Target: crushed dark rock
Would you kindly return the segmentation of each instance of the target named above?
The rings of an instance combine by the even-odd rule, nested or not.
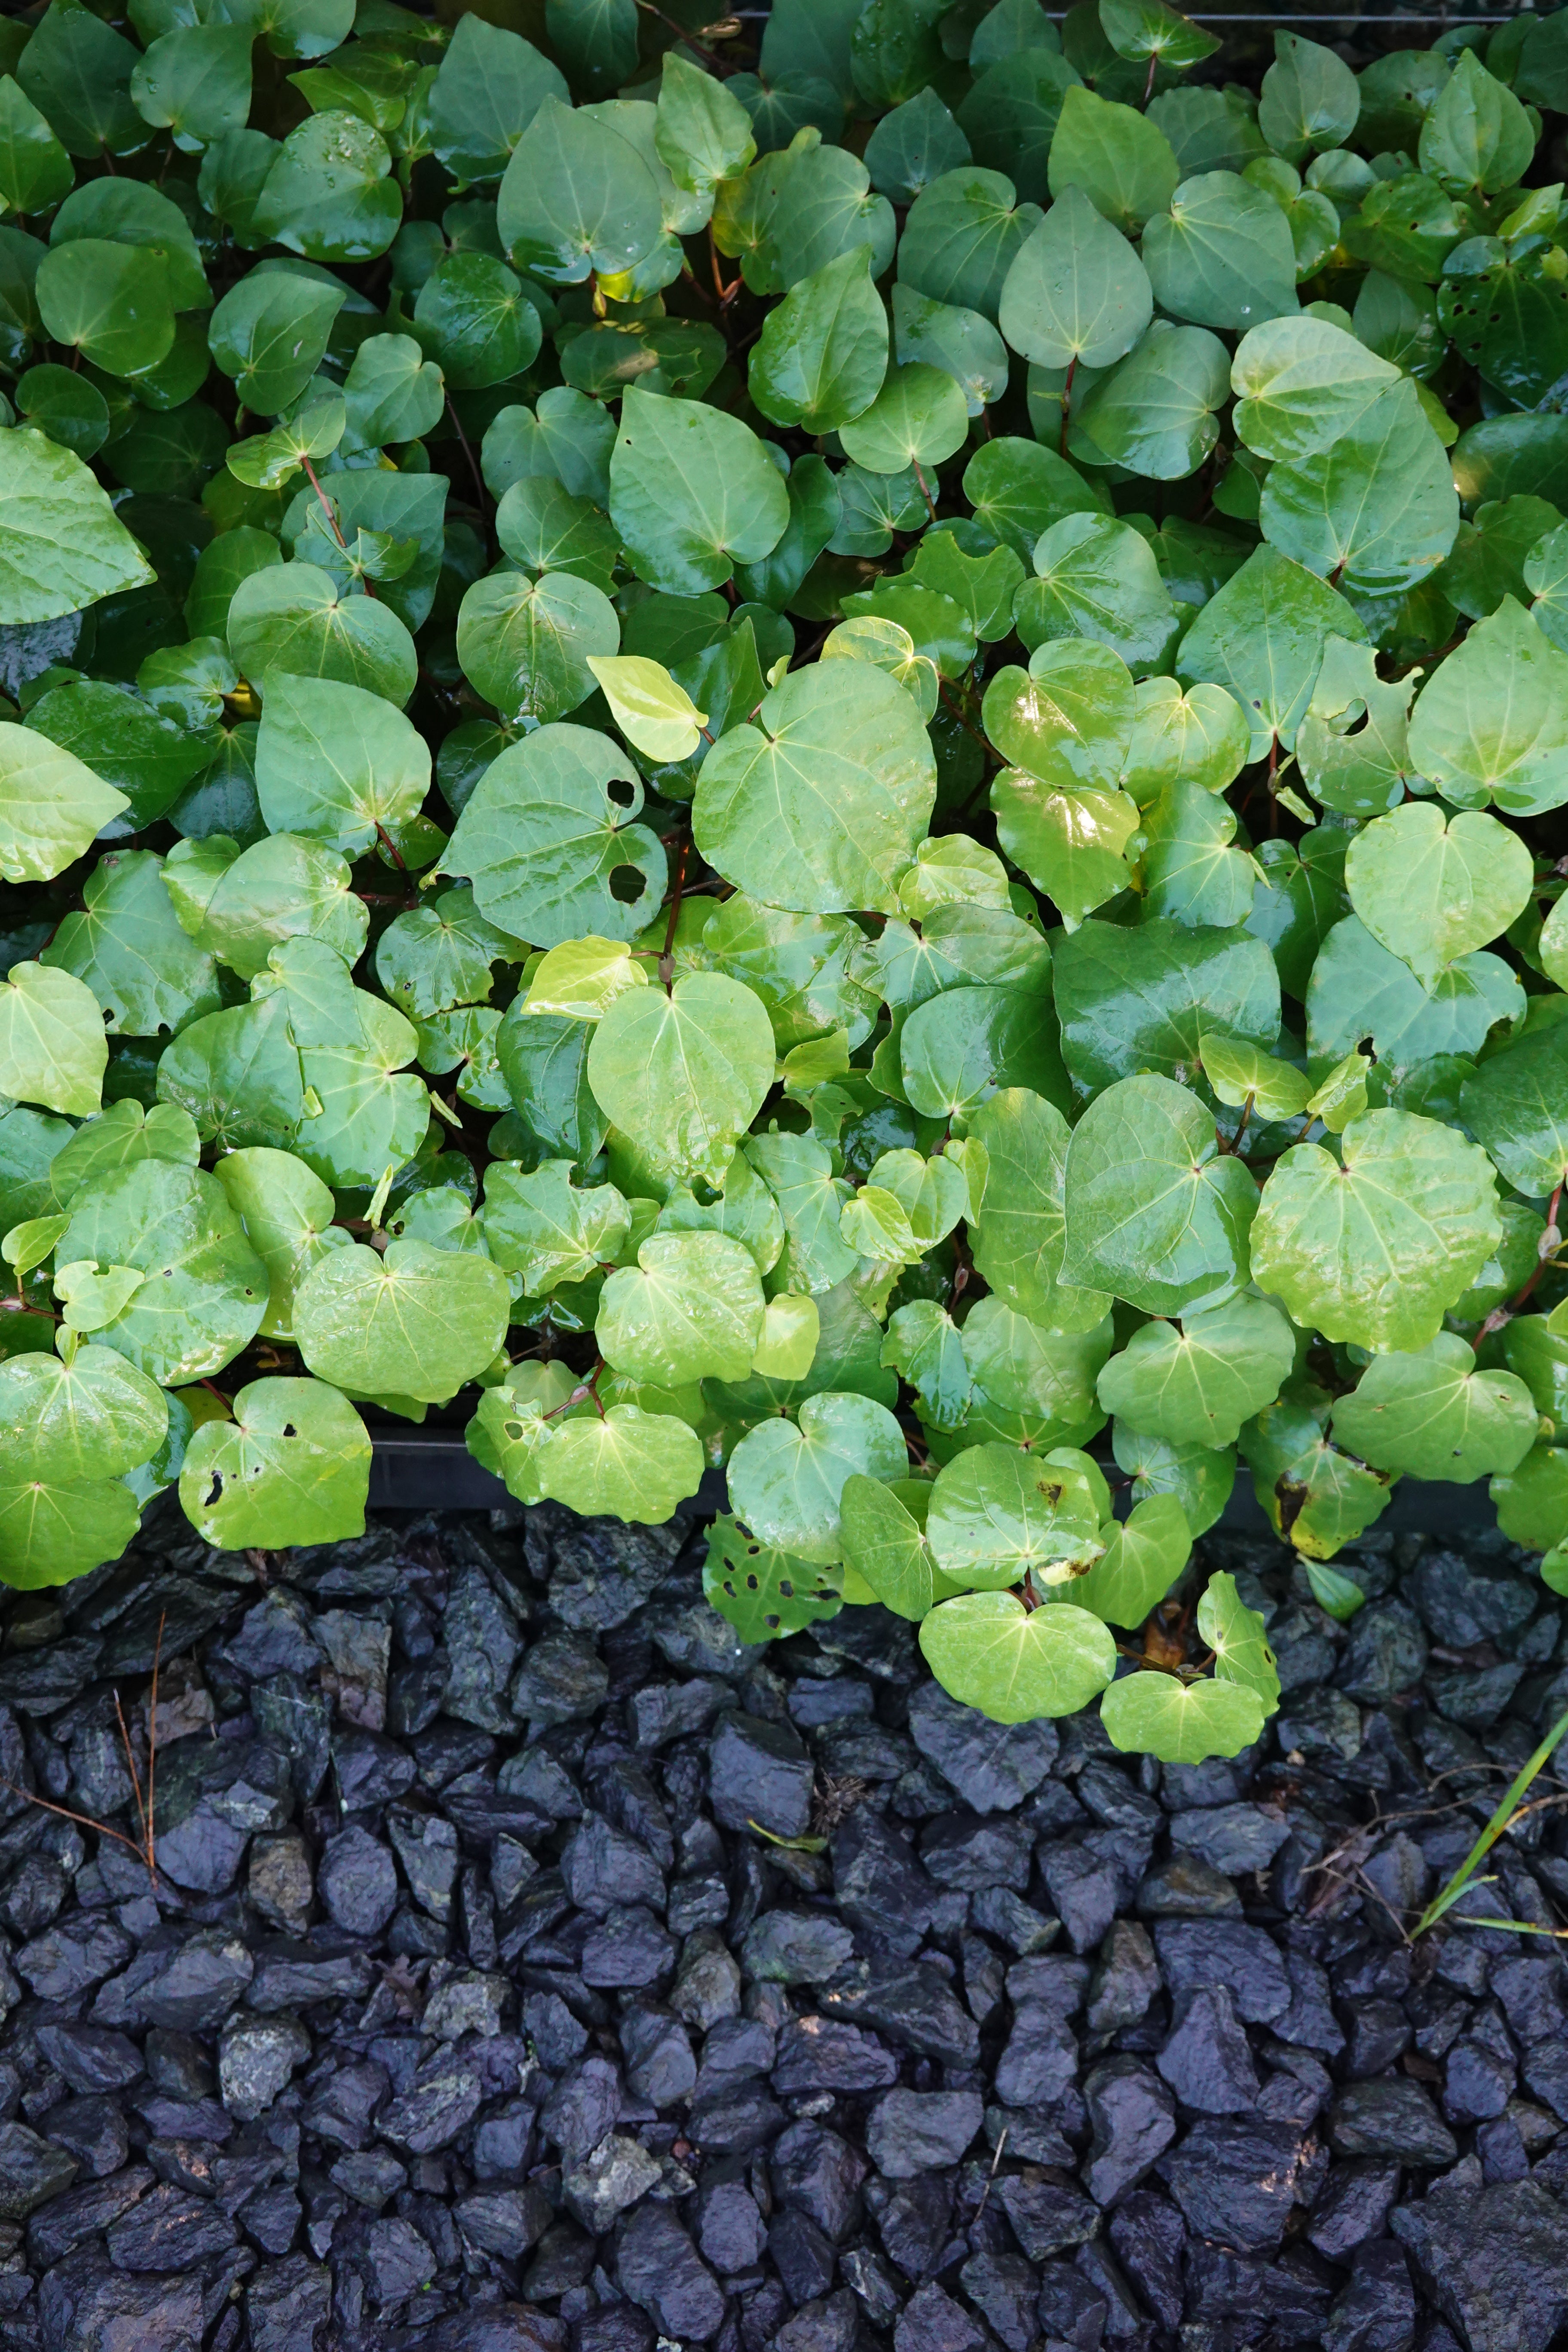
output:
[[[1555,1946],[1457,1919],[1414,1948],[1405,1933],[1563,1702],[1557,1622],[1532,1565],[1491,1534],[1455,1546],[1374,1534],[1346,1562],[1372,1597],[1348,1627],[1330,1622],[1280,1547],[1217,1534],[1204,1549],[1268,1614],[1288,1698],[1255,1751],[1190,1769],[1115,1755],[1095,1720],[999,1727],[960,1707],[928,1678],[907,1626],[863,1608],[752,1652],[701,1601],[698,1529],[583,1525],[553,1507],[377,1523],[357,1543],[266,1557],[266,1583],[156,1508],[129,1560],[0,1612],[0,1779],[134,1834],[115,1688],[145,1768],[145,1685],[164,1612],[156,1885],[122,1843],[10,1796],[0,1811],[0,2352],[1549,2352],[1568,2325],[1568,1969]],[[1547,1806],[1500,1844],[1477,1916],[1553,1927],[1568,1914],[1568,1816]]]

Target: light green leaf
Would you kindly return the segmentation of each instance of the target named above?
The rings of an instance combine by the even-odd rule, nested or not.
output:
[[[755,1261],[742,1244],[719,1233],[689,1232],[658,1234],[640,1244],[637,1267],[618,1268],[605,1283],[595,1324],[596,1345],[613,1369],[636,1380],[673,1387],[710,1377],[738,1382],[749,1374],[763,1328],[763,1296]]]
[[[73,453],[30,426],[0,431],[0,610],[11,625],[54,619],[153,581],[153,569],[87,467]]]
[[[34,1590],[66,1582],[121,1557],[138,1530],[140,1509],[128,1486],[116,1478],[68,1484],[0,1484],[0,1582],[19,1590]]]
[[[306,1276],[333,1250],[350,1246],[350,1235],[333,1222],[337,1209],[331,1191],[299,1158],[277,1149],[251,1148],[226,1152],[214,1171],[230,1202],[241,1217],[247,1240],[265,1265],[269,1280],[268,1304],[259,1327],[262,1336],[288,1340],[292,1337],[293,1297]]]
[[[126,796],[101,780],[79,759],[33,730],[0,720],[0,877],[12,884],[49,879],[87,850],[95,835],[130,805]],[[0,523],[0,562],[3,559],[4,525]]]
[[[643,786],[633,763],[606,737],[578,726],[548,725],[508,746],[488,769],[468,802],[437,871],[468,877],[480,914],[507,934],[551,947],[589,931],[610,940],[632,940],[655,911],[664,894],[667,860],[655,835],[636,821],[643,803]],[[612,879],[630,867],[644,876],[642,893],[629,902],[616,894]]]
[[[1443,1331],[1420,1351],[1374,1356],[1353,1392],[1336,1401],[1332,1417],[1333,1436],[1350,1451],[1385,1471],[1458,1484],[1515,1470],[1534,1444],[1539,1429],[1536,1403],[1523,1380],[1508,1371],[1476,1371],[1474,1351],[1456,1333]]]
[[[719,1185],[739,1137],[749,1128],[773,1080],[774,1055],[772,1028],[762,1003],[744,984],[717,973],[696,972],[678,981],[668,997],[661,989],[632,990],[617,997],[595,1028],[588,1055],[589,1083],[604,1112],[653,1166],[673,1181],[699,1176]]]
[[[1000,1091],[971,1114],[968,1134],[985,1148],[989,1163],[983,1204],[972,1224],[971,1242],[975,1266],[995,1294],[1033,1322],[1062,1333],[1083,1333],[1098,1327],[1110,1307],[1107,1294],[1062,1281],[1065,1238],[1064,1187],[1069,1131],[1067,1120],[1053,1104],[1022,1087]]]
[[[411,723],[392,704],[357,686],[277,672],[268,683],[256,755],[256,780],[261,809],[269,829],[321,840],[339,851],[358,855],[416,817],[430,788],[430,754]]]
[[[476,582],[465,592],[458,624],[458,658],[471,685],[510,721],[560,719],[576,709],[593,690],[592,657],[615,654],[620,640],[619,622],[608,597],[587,579],[559,572],[531,581],[516,574],[496,573]]]
[[[1116,1654],[1112,1637],[1101,1620],[1065,1601],[1030,1609],[1009,1591],[965,1592],[933,1608],[921,1626],[921,1649],[938,1681],[954,1697],[996,1722],[1010,1723],[1075,1714],[1106,1685],[1115,1670]]]
[[[1559,651],[1511,596],[1506,596],[1496,613],[1473,625],[1461,646],[1437,667],[1417,700],[1409,732],[1410,755],[1420,773],[1461,807],[1482,807],[1489,798],[1509,815],[1534,815],[1568,802],[1568,656]]]
[[[1212,1575],[1197,1607],[1197,1626],[1200,1636],[1215,1653],[1216,1680],[1255,1691],[1268,1711],[1272,1712],[1279,1698],[1279,1684],[1275,1657],[1267,1642],[1263,1616],[1241,1601],[1234,1577],[1228,1573]]]
[[[901,1478],[887,1484],[857,1472],[846,1480],[840,1498],[840,1526],[846,1567],[858,1574],[879,1601],[896,1614],[918,1623],[938,1601],[951,1598],[958,1590],[937,1567],[922,1531],[932,1489],[929,1485]]]
[[[658,1526],[668,1520],[680,1501],[696,1493],[703,1470],[702,1446],[692,1428],[670,1414],[648,1412],[632,1403],[613,1404],[605,1414],[563,1422],[539,1458],[538,1475],[541,1495],[584,1517],[610,1516]]]
[[[858,909],[897,913],[897,884],[928,830],[937,775],[931,747],[910,698],[896,682],[866,662],[837,662],[791,674],[765,697],[753,724],[731,729],[702,762],[693,810],[694,834],[702,855],[742,891],[762,901],[823,914]]]
[[[312,1268],[295,1293],[293,1320],[296,1343],[311,1373],[335,1386],[361,1395],[390,1394],[440,1403],[489,1366],[503,1343],[509,1320],[510,1295],[502,1270],[489,1258],[407,1240],[390,1244],[384,1255],[360,1244],[333,1251]]]
[[[1538,126],[1512,89],[1488,71],[1475,53],[1467,47],[1456,58],[1454,70],[1422,121],[1417,153],[1419,167],[1453,195],[1492,194],[1513,187],[1528,168],[1534,150]]]
[[[53,1486],[116,1477],[153,1457],[163,1441],[170,1415],[163,1391],[113,1349],[91,1343],[79,1347],[68,1365],[53,1355],[25,1353],[9,1356],[0,1365],[0,1481],[8,1486],[37,1482]]]
[[[1135,705],[1131,678],[1120,654],[1108,646],[1063,637],[1041,645],[1032,653],[1027,672],[1009,665],[996,671],[986,687],[982,713],[986,732],[1004,757],[1054,789],[1075,793],[1088,787],[1109,792],[1120,776],[1131,735]]]
[[[1277,1161],[1265,1187],[1252,1234],[1253,1273],[1259,1287],[1279,1297],[1299,1325],[1372,1349],[1419,1349],[1436,1337],[1445,1311],[1468,1286],[1501,1236],[1494,1179],[1487,1156],[1449,1127],[1398,1110],[1373,1110],[1352,1121],[1342,1137],[1342,1164],[1319,1144],[1297,1145]]]
[[[1255,1181],[1237,1159],[1219,1153],[1214,1124],[1193,1096],[1167,1078],[1151,1075],[1121,1080],[1093,1101],[1074,1131],[1068,1155],[1065,1191],[1067,1244],[1063,1269],[1068,1280],[1121,1297],[1149,1314],[1169,1315],[1226,1303],[1247,1279],[1247,1235],[1258,1203]]]
[[[962,391],[949,372],[916,359],[894,366],[870,406],[841,428],[839,438],[847,457],[871,472],[891,477],[910,467],[934,469],[965,445],[969,430],[969,410]]]
[[[243,1387],[233,1399],[233,1421],[209,1421],[197,1429],[186,1450],[179,1482],[182,1506],[203,1540],[226,1549],[348,1540],[363,1535],[372,1454],[371,1441],[358,1412],[338,1391],[317,1380],[262,1379]]]
[[[1235,1443],[1243,1423],[1273,1400],[1294,1366],[1295,1342],[1287,1319],[1265,1300],[1244,1296],[1207,1312],[1187,1315],[1179,1332],[1169,1323],[1152,1322],[1141,1328],[1099,1376],[1100,1404],[1130,1426],[1176,1445],[1229,1446]]]
[[[581,1282],[620,1253],[631,1226],[626,1200],[614,1185],[603,1184],[579,1189],[571,1182],[572,1161],[557,1158],[529,1172],[511,1162],[492,1162],[485,1173],[484,1234],[491,1255],[501,1268],[521,1274],[525,1296],[542,1297],[563,1282]]]
[[[1144,263],[1079,185],[1068,184],[1013,258],[1001,291],[998,322],[1005,341],[1020,355],[1046,368],[1106,367],[1130,351],[1150,322],[1154,299]]]
[[[1069,427],[1068,448],[1087,463],[1112,462],[1150,478],[1174,479],[1191,475],[1212,452],[1219,437],[1218,414],[1229,390],[1229,360],[1224,345],[1205,329],[1161,322],[1152,327],[1127,359],[1091,386]]]
[[[14,964],[6,982],[0,984],[0,1096],[37,1103],[47,1109],[87,1118],[99,1108],[108,1052],[101,1013],[89,989],[70,972],[36,962]]]
[[[1372,823],[1352,840],[1344,876],[1353,908],[1365,927],[1431,990],[1444,966],[1494,939],[1512,923],[1530,898],[1533,872],[1525,842],[1495,819],[1477,813],[1460,813],[1446,822],[1442,810],[1431,803],[1413,802]]]
[[[986,1444],[966,1448],[938,1475],[925,1529],[937,1566],[954,1582],[968,1589],[994,1589],[1017,1583],[1028,1573],[1043,1585],[1067,1582],[1099,1558],[1102,1550],[1099,1500],[1085,1475],[1052,1455],[1034,1456],[1012,1445]]]
[[[1236,778],[1250,754],[1247,721],[1234,695],[1216,684],[1196,684],[1184,693],[1173,678],[1143,678],[1136,688],[1134,722],[1121,780],[1123,790],[1143,807],[1176,785],[1195,784],[1211,793],[1221,793]]]
[[[658,244],[664,232],[659,191],[652,172],[636,148],[608,123],[550,93],[536,107],[506,166],[498,200],[497,230],[515,266],[551,286],[576,284],[595,273],[611,277],[631,271]]]
[[[1190,1557],[1192,1539],[1183,1503],[1175,1493],[1161,1492],[1136,1502],[1127,1520],[1104,1530],[1107,1546],[1100,1559],[1070,1587],[1072,1602],[1111,1623],[1136,1630],[1165,1597]]]
[[[728,1466],[731,1500],[736,1515],[756,1538],[818,1565],[829,1565],[844,1557],[838,1503],[847,1478],[857,1473],[888,1481],[905,1475],[908,1457],[902,1433],[888,1409],[863,1396],[831,1393],[810,1397],[799,1407],[798,1425],[778,1418],[763,1421],[746,1433],[731,1455]]]
[[[1113,1684],[1101,1699],[1100,1720],[1113,1746],[1126,1752],[1151,1754],[1165,1763],[1189,1765],[1239,1754],[1260,1737],[1268,1711],[1258,1693],[1242,1685],[1206,1678],[1184,1684],[1173,1675],[1142,1670]]]
[[[156,1158],[142,1158],[92,1177],[71,1198],[71,1223],[57,1251],[58,1262],[128,1265],[145,1277],[123,1311],[100,1333],[101,1339],[163,1388],[176,1387],[207,1377],[223,1367],[253,1339],[267,1307],[268,1276],[216,1177]]]

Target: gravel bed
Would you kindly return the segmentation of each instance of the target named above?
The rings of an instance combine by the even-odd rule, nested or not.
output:
[[[907,1624],[858,1609],[764,1652],[744,1650],[702,1601],[695,1523],[633,1531],[543,1508],[380,1523],[359,1543],[255,1559],[207,1551],[175,1514],[156,1512],[128,1559],[63,1591],[10,1600],[0,1676],[0,2352],[1100,2352],[1322,2344],[1331,2352],[1547,2352],[1568,2315],[1568,1979],[1552,1942],[1464,1925],[1411,1949],[1399,1925],[1446,1874],[1568,1690],[1553,1600],[1501,1538],[1374,1538],[1348,1559],[1371,1599],[1348,1629],[1331,1622],[1272,1541],[1215,1535],[1203,1548],[1269,1616],[1287,1696],[1259,1748],[1234,1763],[1174,1769],[1111,1753],[1095,1719],[1001,1729],[955,1706],[927,1676]],[[1568,1911],[1568,1824],[1552,1801],[1507,1842],[1473,1911],[1548,1925]],[[116,1690],[141,1758],[161,1619],[156,1889],[128,1846],[26,1801],[20,1790],[134,1832]]]

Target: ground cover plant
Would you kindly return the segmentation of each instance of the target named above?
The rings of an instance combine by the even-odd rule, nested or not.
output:
[[[754,59],[699,12],[549,0],[528,38],[471,15],[437,25],[381,0],[133,0],[127,22],[58,0],[0,28],[0,1577],[46,1585],[118,1556],[164,1486],[215,1545],[266,1549],[361,1529],[374,1420],[452,1410],[515,1496],[655,1523],[724,1468],[706,1589],[749,1641],[876,1600],[910,1620],[945,1687],[1004,1722],[1099,1706],[1115,1744],[1187,1762],[1250,1744],[1279,1695],[1261,1622],[1222,1574],[1184,1598],[1187,1559],[1243,1469],[1336,1612],[1361,1594],[1329,1561],[1381,1513],[1398,1477],[1490,1483],[1503,1528],[1568,1591],[1568,1304],[1557,1218],[1568,1161],[1568,207],[1553,172],[1568,97],[1568,14],[1456,34],[1364,68],[1286,31],[1255,92],[1224,81],[1214,37],[1151,0],[1077,6],[1059,32],[1031,1],[779,0]]]

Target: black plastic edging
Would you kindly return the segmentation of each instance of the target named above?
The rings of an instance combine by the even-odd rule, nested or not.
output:
[[[492,1509],[510,1500],[503,1483],[482,1467],[468,1452],[461,1436],[446,1432],[410,1432],[374,1438],[369,1496],[372,1509],[403,1508],[425,1511]],[[1495,1516],[1484,1481],[1463,1486],[1405,1480],[1395,1486],[1388,1507],[1374,1524],[1377,1530],[1401,1534],[1445,1535],[1491,1524]],[[1224,1531],[1268,1534],[1268,1523],[1243,1468],[1217,1526]],[[709,1472],[695,1500],[700,1515],[721,1511],[727,1506],[723,1474]]]

